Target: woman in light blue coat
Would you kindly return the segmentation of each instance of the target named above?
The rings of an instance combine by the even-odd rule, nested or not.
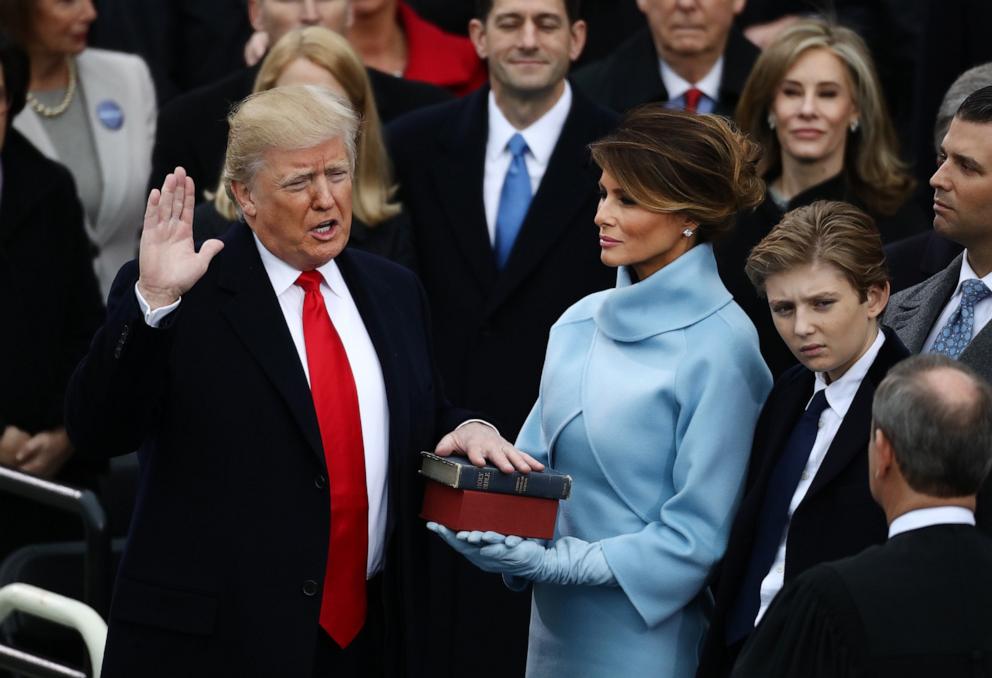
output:
[[[539,397],[517,440],[517,447],[574,479],[572,498],[561,504],[553,544],[479,532],[454,534],[442,526],[429,526],[482,569],[503,573],[509,586],[534,581],[527,674],[534,677],[693,676],[707,621],[706,578],[724,550],[744,478],[755,422],[772,382],[759,352],[756,331],[719,280],[710,241],[730,229],[736,212],[760,204],[763,188],[755,169],[756,148],[720,117],[694,115],[651,107],[632,111],[614,134],[592,145],[593,157],[602,169],[600,206],[596,218],[604,263],[619,267],[617,288],[588,296],[567,310],[551,330]]]

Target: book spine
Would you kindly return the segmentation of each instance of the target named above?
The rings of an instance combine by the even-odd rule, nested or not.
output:
[[[565,499],[569,496],[572,479],[568,476],[547,474],[538,472],[527,474],[517,473],[505,474],[495,469],[460,465],[455,487],[461,489],[557,499]]]

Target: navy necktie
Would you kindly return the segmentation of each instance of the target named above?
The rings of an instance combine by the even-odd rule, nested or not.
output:
[[[975,305],[992,293],[986,285],[980,279],[969,279],[962,282],[962,293],[959,307],[949,318],[947,322],[940,332],[929,352],[943,354],[953,359],[957,359],[971,341],[974,324],[974,315]]]
[[[528,147],[523,137],[518,132],[511,137],[507,145],[512,157],[501,192],[495,228],[495,250],[498,268],[502,269],[506,263],[525,217],[532,197],[531,181],[526,166],[525,157]]]
[[[760,607],[760,586],[774,561],[788,522],[788,510],[816,439],[821,414],[828,405],[824,389],[816,393],[794,428],[770,477],[758,518],[748,567],[734,606],[731,610],[726,628],[726,638],[728,646],[746,637],[754,629],[754,622]]]

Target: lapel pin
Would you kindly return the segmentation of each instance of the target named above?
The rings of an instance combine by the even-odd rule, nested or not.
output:
[[[120,106],[114,101],[109,99],[100,102],[96,108],[97,115],[102,125],[109,130],[116,131],[122,127],[124,122],[124,113]]]

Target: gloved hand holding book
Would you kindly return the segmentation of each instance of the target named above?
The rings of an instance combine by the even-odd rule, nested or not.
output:
[[[454,533],[449,529],[435,522],[428,522],[427,527],[439,535],[453,548],[482,570],[526,579],[533,582],[563,585],[594,585],[617,586],[616,580],[603,554],[602,546],[597,542],[590,543],[573,537],[561,537],[548,548],[543,541],[499,534],[495,532],[465,531]]]

